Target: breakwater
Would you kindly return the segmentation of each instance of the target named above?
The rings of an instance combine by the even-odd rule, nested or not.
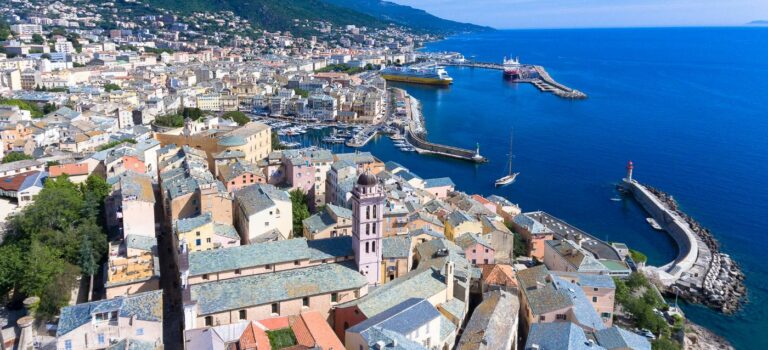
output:
[[[635,180],[625,179],[623,186],[675,241],[678,247],[678,256],[671,262],[660,267],[646,266],[644,271],[662,284],[670,294],[676,294],[689,302],[698,303],[729,313],[736,311],[747,293],[743,283],[744,276],[737,263],[732,260],[728,254],[720,252],[719,244],[710,231],[680,209],[673,197],[657,189],[643,185]]]
[[[479,150],[475,151],[451,146],[437,144],[426,141],[421,136],[411,132],[410,130],[406,130],[406,139],[416,150],[419,154],[432,154],[444,156],[463,160],[467,160],[479,163],[487,162],[487,159],[479,154]]]

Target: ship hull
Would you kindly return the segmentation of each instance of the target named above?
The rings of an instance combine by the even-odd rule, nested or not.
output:
[[[448,86],[454,81],[451,79],[446,79],[430,78],[410,76],[400,75],[382,74],[381,77],[388,81],[393,81],[411,83],[430,85]]]

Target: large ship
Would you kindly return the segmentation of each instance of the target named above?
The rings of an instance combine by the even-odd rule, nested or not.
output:
[[[446,86],[452,84],[453,80],[447,73],[443,67],[437,66],[412,66],[407,67],[390,67],[383,69],[380,71],[382,78],[389,81],[393,81],[413,83],[435,85],[441,85]]]
[[[518,58],[511,58],[507,59],[506,56],[503,61],[503,68],[504,76],[510,78],[519,78],[521,71],[521,66]]]

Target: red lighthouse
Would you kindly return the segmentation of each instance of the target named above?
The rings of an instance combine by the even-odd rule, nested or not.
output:
[[[626,177],[628,182],[632,182],[633,167],[633,163],[630,159],[630,161],[628,161],[626,168],[627,169],[627,173]]]

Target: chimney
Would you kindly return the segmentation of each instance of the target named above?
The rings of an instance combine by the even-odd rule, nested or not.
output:
[[[454,279],[454,271],[455,265],[452,261],[447,261],[444,269],[446,285],[446,301],[453,299]]]

